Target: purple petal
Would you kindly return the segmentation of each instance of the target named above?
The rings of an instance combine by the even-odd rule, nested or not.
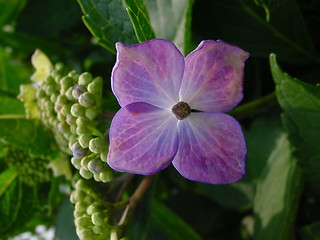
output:
[[[133,103],[119,110],[112,121],[109,134],[110,140],[108,159],[109,164],[114,170],[146,175],[153,174],[161,170],[169,165],[177,152],[178,144],[177,121],[176,117],[168,110],[161,109],[146,103]]]
[[[161,108],[169,108],[178,102],[179,91],[184,69],[184,59],[182,55],[173,43],[169,41],[161,39],[154,39],[139,44],[127,46],[121,43],[116,43],[117,53],[117,61],[112,73],[112,89],[122,107],[135,102],[145,102]]]
[[[239,124],[236,120],[227,114],[219,113],[205,113],[203,112],[197,113],[192,112],[190,116],[183,120],[179,121],[178,125],[179,139],[179,148],[176,156],[173,161],[174,167],[179,171],[181,175],[191,180],[214,184],[222,184],[234,182],[240,179],[244,174],[246,150],[245,140]]]
[[[185,58],[185,71],[181,86],[181,98],[180,100],[188,103],[192,109],[210,112],[227,112],[237,105],[242,100],[243,94],[243,77],[244,63],[250,54],[237,47],[220,41],[207,40],[209,41],[202,41],[196,49]]]

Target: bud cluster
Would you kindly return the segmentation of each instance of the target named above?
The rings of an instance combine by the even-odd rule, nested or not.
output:
[[[7,149],[7,155],[5,160],[9,167],[13,168],[17,172],[20,179],[26,184],[30,186],[35,186],[41,183],[47,182],[51,180],[52,174],[51,170],[48,167],[49,161],[45,159],[39,158],[35,158],[31,156],[25,151],[8,146]]]
[[[100,195],[93,182],[82,180],[84,179],[79,179],[75,185],[75,189],[71,195],[70,200],[75,206],[74,210],[74,214],[76,229],[77,234],[80,240],[101,240],[110,239],[111,231],[120,231],[120,227],[112,225],[112,217],[114,214],[115,209],[114,209],[112,204],[104,201],[104,197]]]
[[[68,71],[61,63],[57,63],[51,70],[48,76],[41,81],[37,82],[36,91],[37,106],[40,113],[40,118],[42,122],[47,128],[52,130],[56,140],[63,151],[69,154],[73,154],[71,161],[75,168],[79,170],[82,177],[89,179],[93,177],[97,181],[106,182],[112,180],[112,174],[111,170],[106,163],[106,159],[108,148],[108,143],[105,136],[97,129],[96,117],[101,112],[102,90],[103,81],[101,77],[97,77],[93,78],[91,74],[87,72],[79,74],[75,71]]]

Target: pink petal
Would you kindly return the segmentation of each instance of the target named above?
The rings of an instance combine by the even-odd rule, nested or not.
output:
[[[135,102],[145,102],[161,108],[169,108],[178,102],[178,98],[180,86],[184,70],[184,59],[182,55],[173,43],[169,41],[161,39],[153,39],[143,43],[127,46],[121,43],[116,43],[117,53],[117,61],[112,73],[112,89],[122,107]]]
[[[216,41],[209,40],[205,41],[202,41],[197,48],[186,57],[185,62],[185,71],[180,90],[181,98],[180,100],[188,103],[192,109],[210,112],[227,112],[237,105],[242,100],[243,94],[243,79],[244,61],[248,58],[249,54],[236,46],[230,45],[221,41]]]
[[[191,180],[214,184],[222,184],[234,182],[238,180],[244,175],[246,148],[244,137],[239,124],[235,119],[228,115],[221,113],[215,113],[193,112],[190,116],[183,120],[179,121],[178,125],[179,139],[179,148],[176,156],[173,161],[174,167],[179,171],[181,175]]]
[[[114,170],[146,175],[153,174],[161,170],[169,165],[176,154],[178,146],[177,119],[169,110],[164,110],[145,103],[133,103],[119,110],[112,121],[109,134],[110,140],[108,159],[109,164]]]

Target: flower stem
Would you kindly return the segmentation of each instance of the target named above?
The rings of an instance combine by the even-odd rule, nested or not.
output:
[[[276,92],[272,92],[272,93],[250,102],[242,105],[230,111],[229,114],[240,120],[251,117],[259,113],[263,112],[277,104],[276,96]]]
[[[128,216],[132,214],[139,201],[140,201],[142,197],[152,182],[154,175],[148,175],[150,176],[146,176],[141,182],[133,194],[128,201],[128,204],[122,215],[122,216],[118,224],[118,225],[122,225],[127,220]]]

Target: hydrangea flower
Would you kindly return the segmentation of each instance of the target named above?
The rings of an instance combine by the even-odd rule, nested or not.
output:
[[[185,58],[171,41],[160,39],[154,39],[141,43],[127,46],[121,43],[116,43],[117,55],[117,60],[112,72],[112,89],[121,107],[112,120],[109,133],[110,141],[108,157],[108,163],[114,170],[146,175],[154,174],[167,167],[171,162],[181,175],[191,180],[215,184],[230,183],[239,180],[244,174],[245,168],[246,145],[240,124],[232,117],[224,113],[232,109],[243,99],[243,75],[244,63],[249,54],[241,49],[221,41],[203,40],[198,47]]]

